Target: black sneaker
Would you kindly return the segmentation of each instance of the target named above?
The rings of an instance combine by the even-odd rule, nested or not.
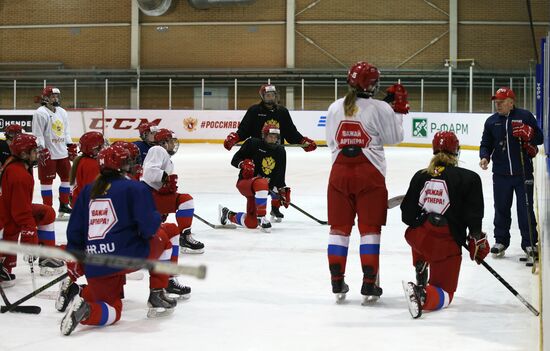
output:
[[[75,297],[69,307],[66,313],[61,322],[60,329],[63,335],[70,335],[81,321],[89,317],[90,313],[90,306],[85,300],[80,297]]]
[[[147,318],[152,318],[164,316],[172,313],[174,309],[177,304],[177,301],[166,296],[164,289],[150,289],[150,293],[147,304],[148,304],[149,310],[147,314]]]
[[[179,243],[180,247],[180,252],[185,253],[197,253],[199,254],[204,252],[204,245],[202,242],[195,240],[192,236],[190,229],[187,229],[182,233],[180,235]]]
[[[2,288],[6,288],[11,287],[15,285],[15,282],[16,276],[8,271],[3,265],[3,262],[0,261],[0,285]]]
[[[415,263],[416,279],[416,285],[419,286],[424,287],[427,285],[428,279],[428,263],[423,261],[419,261]]]
[[[74,282],[68,277],[61,282],[57,298],[55,304],[56,309],[61,312],[65,312],[67,307],[74,297],[78,296],[80,292],[80,286]]]
[[[279,223],[281,222],[284,217],[284,215],[279,211],[280,207],[274,207],[272,206],[270,213],[271,217],[271,221],[273,221]]]
[[[43,276],[49,276],[58,275],[64,272],[64,261],[58,259],[52,258],[39,258],[40,275]]]
[[[169,279],[168,285],[166,289],[166,293],[178,295],[179,298],[183,298],[186,299],[190,297],[191,292],[191,288],[187,286],[183,285],[174,277],[173,277]]]

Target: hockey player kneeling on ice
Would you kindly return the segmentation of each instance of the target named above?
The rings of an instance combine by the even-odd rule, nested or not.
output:
[[[489,245],[481,227],[484,210],[484,206],[481,179],[475,172],[458,167],[459,142],[454,132],[437,132],[432,141],[434,155],[428,167],[417,172],[412,179],[401,206],[403,222],[409,226],[405,233],[405,237],[412,249],[412,262],[416,272],[416,282],[402,282],[410,313],[414,319],[420,317],[423,311],[432,311],[447,307],[452,300],[457,287],[461,261],[461,248],[467,241],[470,258],[479,264],[489,252]],[[467,228],[470,234],[465,236]]]
[[[55,232],[54,228],[55,212],[51,206],[32,203],[34,182],[32,171],[38,162],[40,152],[36,137],[29,134],[17,134],[9,146],[12,156],[8,158],[0,171],[2,195],[0,199],[0,217],[4,227],[3,240],[39,244],[47,246],[55,246]],[[39,258],[40,275],[47,276],[63,273],[64,265],[63,261],[50,258]],[[3,267],[9,275],[16,265],[16,256],[0,254],[0,261],[3,261]]]
[[[120,146],[111,146],[101,151],[98,156],[100,175],[95,182],[86,186],[80,194],[67,227],[67,249],[85,251],[89,254],[107,254],[152,259],[163,259],[171,254],[172,245],[166,234],[159,230],[161,220],[150,191],[144,183],[128,179],[125,174],[129,169],[129,152]],[[78,324],[93,325],[107,325],[115,323],[121,318],[123,289],[127,270],[102,266],[87,265],[69,269],[71,281],[63,281],[56,306],[58,310],[67,309],[60,326],[62,334],[67,335],[71,334]],[[148,301],[149,310],[147,316],[152,317],[170,314],[176,305],[176,300],[167,297],[164,290],[168,285],[168,275],[150,272],[150,293]],[[71,286],[81,272],[85,273],[87,284],[78,294],[79,288]]]
[[[240,170],[237,188],[242,195],[246,197],[247,201],[246,213],[240,212],[234,212],[220,205],[219,210],[219,217],[221,224],[225,224],[229,221],[251,229],[258,227],[264,232],[270,232],[272,225],[266,217],[266,208],[269,189],[275,189],[279,196],[279,202],[287,208],[290,201],[290,188],[286,187],[285,182],[286,155],[283,148],[280,144],[280,130],[274,125],[266,124],[263,130],[262,139],[252,138],[247,139],[232,159],[231,164]]]
[[[194,239],[191,232],[194,209],[193,197],[189,194],[177,192],[178,188],[177,182],[179,177],[174,172],[174,166],[170,157],[176,153],[179,147],[179,143],[173,132],[167,129],[162,128],[156,132],[154,138],[156,145],[150,148],[144,161],[143,166],[143,173],[141,180],[152,188],[153,197],[158,211],[163,215],[167,215],[171,213],[175,213],[179,231],[179,245],[182,253],[204,253],[204,244]]]
[[[363,274],[361,293],[364,303],[376,302],[383,292],[379,284],[379,263],[381,228],[386,222],[388,193],[385,182],[386,163],[384,153],[384,144],[396,144],[403,140],[403,114],[408,112],[407,92],[401,84],[392,86],[393,92],[388,91],[387,101],[376,100],[374,96],[378,88],[380,74],[377,68],[364,61],[353,64],[348,73],[349,90],[345,98],[339,99],[330,105],[327,116],[326,141],[332,155],[332,165],[327,193],[329,233],[329,240],[327,252],[333,293],[336,294],[337,302],[342,300],[349,289],[344,280],[350,237],[356,215],[360,237],[360,258]]]

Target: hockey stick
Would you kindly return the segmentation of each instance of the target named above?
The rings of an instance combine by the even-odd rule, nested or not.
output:
[[[206,275],[206,266],[202,265],[198,266],[186,266],[165,262],[140,258],[102,254],[88,254],[84,252],[75,250],[68,251],[53,247],[49,247],[25,244],[20,244],[0,240],[0,252],[11,253],[15,254],[20,253],[42,257],[48,257],[60,259],[66,261],[78,261],[85,264],[92,265],[106,266],[115,268],[135,270],[144,269],[151,270],[158,273],[173,275],[189,275],[197,277],[199,279],[204,279]]]
[[[517,292],[509,283],[492,268],[489,264],[484,261],[486,260],[483,260],[479,263],[482,265],[500,282],[520,301],[536,316],[539,316],[539,311],[537,310]],[[469,249],[468,248],[464,243],[463,246],[467,250]]]
[[[19,312],[37,314],[41,313],[41,308],[38,306],[18,306],[22,303],[26,301],[31,298],[36,296],[47,289],[56,284],[68,276],[68,273],[64,273],[58,277],[39,288],[35,290],[29,294],[18,300],[11,305],[5,296],[3,291],[1,291],[2,296],[7,306],[0,306],[0,313],[12,312]]]
[[[520,161],[522,169],[523,184],[525,196],[525,205],[528,224],[529,238],[531,246],[532,252],[531,261],[526,264],[528,266],[532,265],[532,274],[535,274],[536,270],[535,257],[535,249],[533,233],[533,227],[528,192],[528,183],[533,184],[533,180],[527,180],[526,175],[525,169],[525,165],[523,151],[523,141],[519,141],[520,148],[519,153],[520,151]]]
[[[226,225],[218,224],[213,224],[204,219],[198,215],[197,214],[193,214],[193,216],[205,224],[209,226],[214,229],[235,229],[238,227],[234,224],[224,224]]]

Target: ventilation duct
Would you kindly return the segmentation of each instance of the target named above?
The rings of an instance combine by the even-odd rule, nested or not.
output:
[[[198,9],[207,9],[211,7],[217,6],[238,5],[246,5],[254,3],[257,0],[188,0],[191,6]]]
[[[151,16],[160,16],[167,13],[167,11],[171,8],[172,4],[172,0],[137,0],[138,6],[142,12],[146,15]]]

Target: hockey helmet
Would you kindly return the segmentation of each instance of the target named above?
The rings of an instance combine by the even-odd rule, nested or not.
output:
[[[101,172],[108,170],[113,171],[120,172],[129,170],[130,154],[128,150],[123,147],[119,145],[112,145],[100,151],[98,155],[98,160]]]
[[[170,155],[174,155],[177,151],[179,147],[179,142],[173,131],[163,128],[161,128],[155,133],[154,140],[156,144],[164,147]]]
[[[278,93],[275,86],[270,84],[264,84],[260,87],[259,94],[263,102],[268,105],[275,105],[278,101]]]
[[[143,139],[145,135],[145,133],[148,133],[157,131],[157,128],[153,128],[158,126],[157,125],[157,124],[153,122],[142,122],[138,127],[138,129],[140,136]]]
[[[116,141],[113,145],[113,146],[118,145],[123,147],[128,150],[130,154],[130,158],[133,164],[134,163],[140,163],[140,151],[138,147],[134,143],[123,141]]]
[[[11,154],[16,157],[21,158],[22,153],[24,152],[28,154],[34,149],[38,149],[38,145],[36,141],[38,139],[34,135],[21,133],[16,135],[13,140],[9,146]]]
[[[374,95],[378,86],[380,74],[379,70],[374,66],[365,61],[361,61],[356,63],[349,69],[348,73],[347,82],[351,87],[360,91],[369,93],[370,95]]]
[[[280,144],[280,130],[278,126],[274,124],[265,124],[262,129],[262,137],[266,144],[271,147],[274,148],[278,145]],[[269,138],[267,137],[271,135],[275,135],[276,136],[275,140],[274,138]]]
[[[105,140],[102,133],[95,131],[91,131],[83,134],[79,141],[80,151],[83,154],[89,157],[95,158],[98,154],[101,149],[105,146]]]
[[[17,134],[21,134],[23,132],[23,128],[19,125],[17,124],[11,124],[7,126],[3,130],[6,140],[13,140],[13,139]]]
[[[460,148],[459,141],[454,132],[448,131],[441,131],[436,133],[432,141],[433,154],[436,154],[440,152],[444,152],[453,155],[457,156],[459,152]]]

